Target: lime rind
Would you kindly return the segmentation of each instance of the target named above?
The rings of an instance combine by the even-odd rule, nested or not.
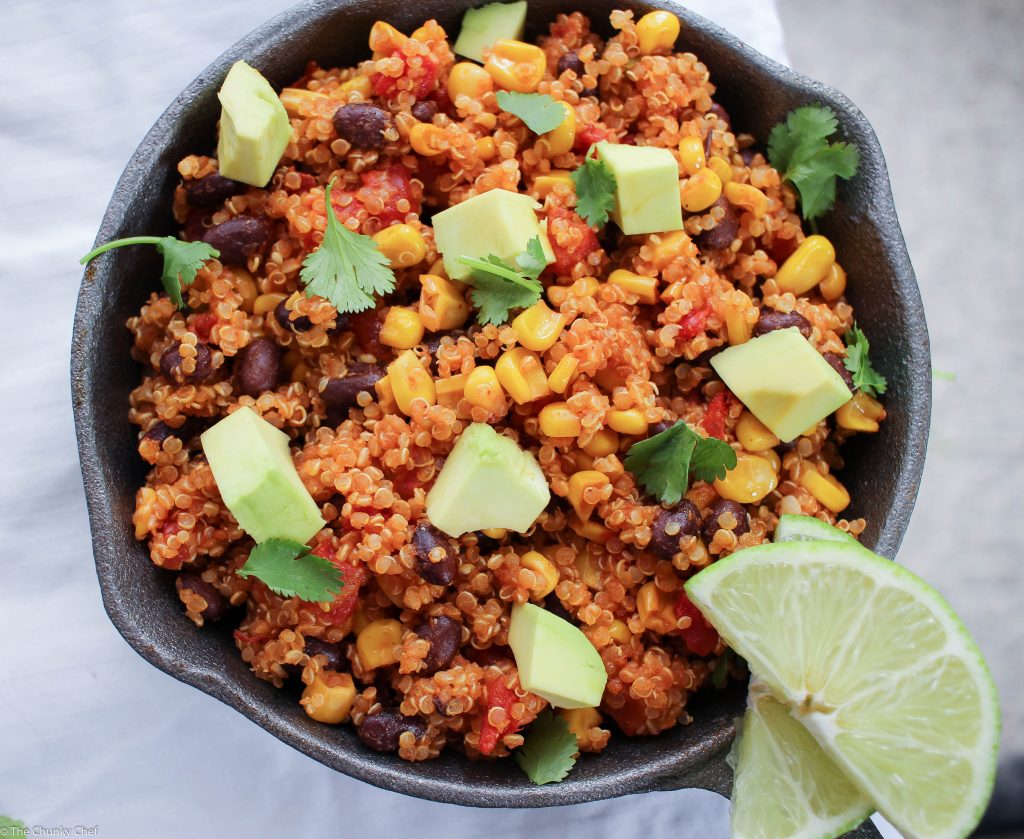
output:
[[[1000,727],[998,698],[991,677],[977,646],[942,596],[911,572],[856,545],[839,542],[817,541],[761,545],[737,553],[708,567],[686,583],[686,593],[728,642],[814,736],[823,749],[878,808],[905,836],[935,839],[967,836],[979,821],[993,788]],[[945,668],[960,667],[964,676],[958,701],[968,701],[977,724],[975,740],[969,748],[954,750],[948,742],[921,742],[911,730],[900,736],[893,731],[867,732],[852,729],[856,716],[841,721],[846,701],[863,698],[866,682],[895,685],[913,680],[918,646],[929,650],[922,667],[934,659]],[[869,600],[856,602],[861,593],[867,598],[883,595],[902,610],[905,626],[886,624],[889,615],[872,613]],[[899,707],[879,692],[877,707],[890,714],[890,726],[900,723]],[[903,777],[915,760],[922,771],[940,774]],[[944,708],[932,713],[924,701],[913,712],[941,718]],[[877,638],[884,632],[887,647],[865,643],[865,636]],[[928,720],[906,720],[928,735]],[[959,786],[933,782],[942,778],[962,781]],[[855,617],[850,601],[861,610]],[[915,632],[924,640],[916,647]],[[822,701],[831,692],[832,705]],[[922,683],[922,696],[930,688]]]
[[[847,532],[841,530],[813,516],[794,514],[784,514],[780,516],[774,532],[774,542],[778,543],[793,541],[814,541],[818,540],[835,541],[858,544],[856,538]]]

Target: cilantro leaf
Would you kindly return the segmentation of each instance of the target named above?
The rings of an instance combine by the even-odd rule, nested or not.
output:
[[[263,581],[271,590],[284,597],[296,597],[309,602],[322,602],[331,600],[341,589],[343,584],[340,572],[329,560],[313,554],[308,546],[291,540],[273,538],[259,544],[254,548],[246,562],[237,572],[243,578],[254,576]]]
[[[570,177],[575,186],[577,198],[577,212],[590,226],[597,227],[605,224],[615,204],[616,178],[610,167],[605,162],[594,157],[595,146],[591,146],[586,155],[583,164],[571,173]]]
[[[531,279],[537,279],[547,266],[548,261],[539,237],[535,236],[528,241],[526,251],[516,256],[516,262],[520,272]]]
[[[179,309],[184,308],[182,290],[193,282],[198,271],[206,260],[220,257],[219,251],[202,241],[188,242],[172,237],[139,236],[115,240],[98,247],[80,259],[80,264],[85,265],[97,256],[109,250],[120,247],[139,244],[153,244],[163,257],[163,264],[161,280],[168,295]]]
[[[715,438],[705,438],[696,433],[682,420],[668,429],[633,445],[625,457],[624,465],[647,491],[664,503],[676,504],[689,487],[691,472],[697,479],[709,482],[722,477],[737,464],[736,452],[727,444]]]
[[[539,300],[544,286],[537,279],[548,263],[538,236],[533,237],[528,243],[526,251],[516,257],[516,267],[492,254],[482,259],[463,256],[458,258],[459,262],[471,268],[473,289],[469,294],[474,305],[479,309],[478,320],[481,324],[501,324],[507,322],[510,309],[529,307]]]
[[[533,783],[540,785],[563,780],[575,764],[578,747],[576,738],[563,718],[546,709],[535,720],[526,734],[523,745],[513,752],[517,763]]]
[[[331,201],[332,182],[325,187],[325,198],[327,213],[327,225],[321,245],[304,259],[300,275],[308,296],[318,295],[324,297],[341,313],[353,313],[372,308],[375,304],[374,295],[381,295],[394,291],[395,277],[388,260],[380,251],[371,237],[353,232],[338,220]]]
[[[847,346],[847,352],[844,358],[844,364],[847,370],[851,373],[855,386],[869,396],[884,394],[887,388],[887,382],[884,376],[873,367],[869,357],[870,344],[862,330],[854,323],[850,330],[844,335],[844,340]]]
[[[808,220],[818,217],[832,208],[835,200],[837,176],[847,180],[855,174],[860,159],[856,146],[841,142],[829,144],[827,139],[838,130],[838,124],[835,115],[827,106],[813,105],[799,108],[789,113],[785,122],[775,126],[769,136],[768,151],[769,162],[799,191],[802,215]]]
[[[565,107],[548,94],[524,93],[509,91],[498,91],[497,102],[501,109],[516,116],[526,124],[528,128],[536,134],[544,134],[556,128],[564,122],[567,117]]]

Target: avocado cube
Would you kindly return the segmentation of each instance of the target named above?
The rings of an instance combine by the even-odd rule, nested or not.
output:
[[[679,183],[678,164],[668,149],[617,144],[603,141],[597,144],[597,157],[609,166],[616,179],[615,205],[611,217],[624,233],[629,235],[675,231],[683,228]]]
[[[432,220],[436,246],[442,254],[445,269],[451,279],[463,281],[471,276],[471,268],[457,261],[460,256],[484,258],[492,254],[512,264],[517,256],[525,252],[529,241],[536,236],[540,239],[548,264],[555,260],[545,230],[535,212],[542,206],[528,196],[502,189],[493,189],[455,205],[435,215]]]
[[[462,434],[449,455],[426,499],[426,513],[430,522],[449,536],[457,537],[467,532],[496,528],[524,532],[532,526],[549,501],[550,493],[546,479],[533,455],[522,449],[511,439],[499,434],[488,424],[472,423]]]
[[[237,61],[230,69],[217,96],[222,106],[217,153],[219,172],[222,176],[258,187],[264,187],[270,180],[291,138],[291,125],[285,108],[267,80],[256,70],[243,61]]]
[[[746,407],[783,442],[789,442],[849,401],[853,396],[842,378],[795,327],[771,332],[720,352],[711,359],[711,365],[727,386]]]
[[[201,443],[223,501],[243,529],[258,543],[271,538],[289,539],[304,544],[325,525],[317,505],[303,484],[293,463],[288,436],[263,419],[250,408],[241,407],[214,425],[201,435]]]
[[[511,3],[493,3],[477,8],[468,9],[464,14],[461,29],[453,48],[455,53],[478,62],[483,62],[484,49],[489,49],[499,39],[521,40],[524,30],[527,8],[527,0],[519,0]]]
[[[600,704],[607,681],[607,673],[600,655],[588,638],[577,627],[549,611],[531,603],[513,606],[508,635],[509,645],[512,649],[523,688],[545,699],[554,707],[567,709],[596,707]]]

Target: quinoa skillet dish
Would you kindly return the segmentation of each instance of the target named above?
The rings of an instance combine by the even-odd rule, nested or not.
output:
[[[180,159],[173,209],[180,237],[139,236],[107,243],[86,258],[123,245],[155,245],[164,257],[163,285],[127,323],[142,374],[127,406],[149,474],[137,493],[132,524],[156,566],[173,575],[183,610],[198,628],[229,622],[240,655],[257,677],[287,691],[320,724],[353,724],[366,747],[421,762],[451,747],[476,760],[513,756],[534,783],[562,780],[577,753],[601,752],[612,738],[652,735],[689,722],[688,699],[746,676],[746,669],[682,589],[696,572],[736,552],[779,539],[778,529],[834,525],[846,538],[860,536],[866,521],[843,516],[852,500],[840,477],[845,441],[881,427],[886,379],[871,365],[868,342],[845,295],[847,277],[833,243],[815,232],[815,219],[832,210],[837,180],[855,178],[859,155],[825,105],[796,108],[760,146],[715,100],[714,82],[669,12],[610,12],[613,37],[601,39],[581,12],[559,15],[536,41],[524,40],[525,1],[470,9],[455,33],[430,20],[404,34],[382,19],[371,28],[365,60],[350,68],[316,66],[279,91],[244,61],[234,64],[221,86],[218,144]]]

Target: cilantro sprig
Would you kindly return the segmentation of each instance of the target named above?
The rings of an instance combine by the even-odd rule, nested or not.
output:
[[[847,352],[844,358],[844,365],[851,375],[855,386],[869,396],[884,394],[887,388],[887,379],[873,367],[869,357],[870,344],[866,336],[856,323],[844,334],[844,340],[847,346]]]
[[[713,437],[705,438],[696,433],[683,421],[679,421],[668,429],[632,445],[624,461],[625,468],[631,471],[645,490],[665,504],[676,504],[688,489],[691,477],[708,482],[724,478],[728,470],[735,468],[737,461],[736,453],[726,442]]]
[[[565,107],[548,94],[524,93],[509,91],[500,91],[497,95],[497,103],[501,109],[516,116],[525,123],[530,130],[539,135],[550,131],[561,125],[567,117]]]
[[[615,194],[617,187],[615,175],[607,163],[595,157],[596,145],[592,145],[585,156],[583,164],[571,173],[570,177],[575,186],[577,198],[577,212],[591,227],[599,227],[605,224],[615,204]]]
[[[374,296],[389,293],[395,289],[395,277],[388,260],[380,251],[371,237],[353,232],[339,221],[331,203],[332,180],[325,188],[327,223],[322,244],[304,259],[299,276],[306,288],[306,296],[318,295],[325,298],[341,313],[354,313],[373,308],[375,304]]]
[[[312,553],[309,546],[291,540],[271,538],[257,545],[250,554],[246,562],[237,572],[243,578],[254,576],[261,580],[274,592],[284,597],[296,597],[309,602],[322,602],[332,600],[341,590],[343,584],[340,572],[330,561]]]
[[[179,309],[184,308],[182,291],[193,282],[198,271],[208,259],[220,257],[219,251],[202,241],[186,242],[174,237],[136,236],[111,241],[94,249],[80,259],[80,264],[84,265],[101,254],[113,249],[126,246],[143,244],[154,245],[163,258],[163,266],[161,279],[167,294]]]
[[[832,209],[835,199],[837,177],[848,179],[855,174],[860,158],[856,146],[843,142],[828,143],[828,138],[838,130],[838,122],[831,108],[820,105],[811,105],[798,108],[788,114],[786,121],[775,126],[769,135],[768,156],[771,165],[796,187],[799,192],[802,216],[809,221]]]
[[[563,718],[546,709],[536,719],[526,733],[523,745],[517,749],[513,753],[518,764],[533,783],[540,785],[563,780],[575,764],[578,747],[576,738]]]
[[[471,268],[473,289],[470,293],[472,302],[479,309],[478,320],[480,324],[502,324],[508,321],[510,309],[530,307],[540,299],[543,288],[538,278],[546,266],[547,260],[539,237],[534,236],[528,243],[526,250],[517,256],[513,265],[492,254],[482,259],[462,256],[457,261]]]

